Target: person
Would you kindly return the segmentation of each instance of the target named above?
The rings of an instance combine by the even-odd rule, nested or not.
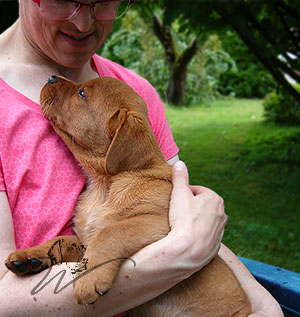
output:
[[[72,234],[72,218],[77,199],[84,186],[84,178],[74,158],[43,116],[38,104],[40,90],[51,74],[60,75],[79,83],[101,76],[120,78],[142,96],[148,107],[151,126],[165,157],[173,166],[173,190],[171,198],[169,218],[171,231],[166,237],[144,248],[131,258],[136,262],[135,268],[129,260],[123,264],[113,287],[108,294],[95,304],[85,308],[75,303],[71,287],[62,287],[72,280],[72,270],[76,263],[64,263],[53,267],[49,279],[45,282],[43,272],[20,278],[9,271],[2,265],[0,269],[0,316],[34,316],[42,314],[46,316],[110,316],[121,313],[155,297],[202,268],[218,253],[234,271],[249,297],[254,312],[251,316],[283,316],[279,305],[265,289],[259,285],[233,253],[221,243],[226,219],[223,200],[210,189],[199,186],[189,186],[187,169],[183,162],[179,161],[178,152],[164,114],[162,103],[157,94],[147,81],[136,74],[95,54],[110,32],[113,23],[120,10],[120,1],[91,2],[86,0],[80,2],[63,0],[19,0],[19,19],[0,36],[0,236],[0,259],[2,264],[9,253],[19,248],[24,248],[39,244],[57,235]],[[65,278],[59,283],[62,274]]]

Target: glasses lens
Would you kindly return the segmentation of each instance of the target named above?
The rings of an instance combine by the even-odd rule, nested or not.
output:
[[[129,0],[109,0],[105,1],[105,0],[104,1],[100,1],[95,3],[94,10],[95,16],[97,20],[112,20],[121,17],[126,11],[129,6]]]
[[[63,0],[41,0],[40,2],[40,6],[41,14],[45,17],[54,20],[65,20],[71,17],[78,9],[80,5],[76,2],[67,1]]]

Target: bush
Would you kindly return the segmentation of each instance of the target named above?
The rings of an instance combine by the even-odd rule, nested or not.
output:
[[[264,110],[264,116],[268,122],[269,121],[285,124],[300,124],[300,104],[290,95],[285,91],[285,90],[281,89],[277,92],[273,92],[266,96],[263,104]],[[300,88],[295,87],[300,93]]]
[[[250,64],[247,69],[235,71],[230,71],[223,74],[220,80],[219,90],[221,94],[227,95],[232,94],[239,98],[262,98],[271,91],[275,88],[275,84],[271,77],[271,75],[266,71],[262,69],[258,69],[255,64]]]
[[[288,133],[285,135],[283,135],[264,137],[248,140],[244,145],[241,151],[239,159],[243,161],[247,161],[251,166],[258,165],[273,163],[285,164],[290,166],[293,165],[299,166],[300,162],[300,132],[297,133]]]
[[[236,70],[236,66],[230,55],[223,50],[222,43],[217,35],[214,34],[209,36],[199,49],[196,55],[191,62],[188,69],[188,76],[185,103],[188,104],[196,104],[201,103],[210,104],[214,98],[220,95],[218,90],[220,77],[226,72],[231,70],[232,71]]]
[[[222,45],[225,51],[229,53],[236,63],[237,70],[230,69],[221,76],[219,83],[219,92],[224,95],[232,94],[240,98],[262,98],[276,88],[276,84],[270,73],[267,71],[254,54],[250,52],[247,46],[242,41],[236,33],[232,31],[228,31],[221,35]]]

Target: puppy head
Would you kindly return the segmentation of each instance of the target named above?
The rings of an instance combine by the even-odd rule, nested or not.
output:
[[[121,172],[137,170],[149,167],[158,160],[164,160],[163,156],[155,139],[148,121],[147,107],[142,98],[128,86],[119,80],[107,77],[94,79],[83,84],[77,84],[61,77],[52,76],[42,90],[40,100],[42,109],[45,115],[50,121],[55,130],[60,136],[84,168],[95,175],[104,174],[115,175]]]

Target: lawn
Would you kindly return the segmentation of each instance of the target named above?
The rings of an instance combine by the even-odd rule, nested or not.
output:
[[[238,255],[285,268],[300,273],[300,127],[282,126],[264,122],[262,104],[262,100],[224,99],[215,101],[211,106],[196,106],[181,108],[166,105],[166,114],[176,141],[180,149],[180,158],[185,161],[189,169],[191,184],[201,184],[214,190],[224,198],[229,218],[224,237],[223,242]]]

